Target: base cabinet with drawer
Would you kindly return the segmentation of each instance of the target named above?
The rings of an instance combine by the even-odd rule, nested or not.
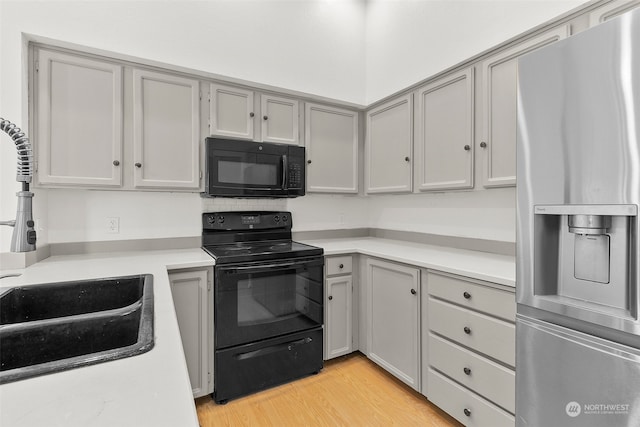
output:
[[[418,268],[372,258],[365,258],[366,279],[366,323],[365,327],[367,335],[366,354],[370,359],[419,392],[420,390],[420,272]]]
[[[185,269],[169,271],[169,280],[188,371],[194,398],[203,396],[213,392],[213,309],[211,293],[213,273],[210,269]]]
[[[428,292],[427,303],[423,313],[427,318],[428,330],[423,335],[426,352],[423,359],[423,369],[427,370],[423,376],[423,392],[429,400],[467,426],[513,426],[515,409],[515,297],[513,291],[489,283],[449,274],[429,270],[425,273]]]
[[[324,361],[350,353],[354,351],[353,344],[353,278],[352,273],[353,259],[351,255],[343,256],[327,257],[325,261],[326,271],[324,308]]]

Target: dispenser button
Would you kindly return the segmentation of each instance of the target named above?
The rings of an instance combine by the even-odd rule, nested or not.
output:
[[[33,220],[28,220],[26,224],[27,224],[27,227],[32,227],[30,228],[34,227],[35,224]]]
[[[27,231],[27,243],[30,244],[35,244],[36,242],[36,231],[34,230],[29,230],[31,231]]]

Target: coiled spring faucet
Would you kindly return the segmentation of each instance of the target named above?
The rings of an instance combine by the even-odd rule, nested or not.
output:
[[[27,252],[36,250],[36,233],[32,216],[32,199],[34,195],[29,189],[29,185],[32,180],[33,172],[33,153],[31,144],[25,134],[21,129],[11,122],[0,117],[0,129],[9,135],[15,143],[18,154],[17,175],[16,180],[22,183],[22,190],[16,193],[18,200],[16,219],[9,221],[0,221],[0,225],[14,226],[11,244],[10,248],[11,252]]]

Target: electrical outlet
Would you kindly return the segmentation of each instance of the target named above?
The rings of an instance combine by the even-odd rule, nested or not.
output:
[[[107,217],[106,220],[106,232],[111,234],[115,234],[119,233],[119,217]]]

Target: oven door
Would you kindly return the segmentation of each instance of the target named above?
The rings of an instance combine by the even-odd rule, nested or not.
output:
[[[215,268],[214,300],[215,344],[217,350],[241,344],[249,343],[294,332],[307,330],[323,324],[323,256],[303,259],[292,259],[268,263],[247,263],[239,265],[222,265]]]

